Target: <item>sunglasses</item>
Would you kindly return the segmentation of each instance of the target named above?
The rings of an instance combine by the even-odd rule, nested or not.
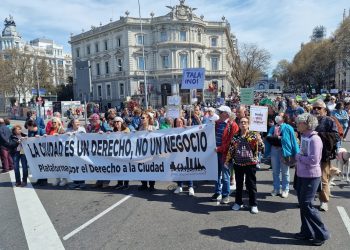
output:
[[[145,117],[141,117],[142,121],[144,119],[148,119]]]
[[[320,107],[313,107],[313,110],[322,110],[324,108]]]

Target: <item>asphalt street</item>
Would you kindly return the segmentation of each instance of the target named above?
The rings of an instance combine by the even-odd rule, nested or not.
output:
[[[35,193],[38,197],[47,214],[49,219],[65,249],[308,249],[313,248],[307,243],[293,238],[294,233],[299,232],[300,228],[299,210],[297,206],[297,201],[293,187],[288,198],[274,197],[270,195],[272,188],[272,172],[268,170],[268,166],[262,164],[262,171],[257,172],[259,214],[253,215],[247,209],[236,212],[231,210],[233,196],[229,205],[221,205],[209,200],[214,190],[214,182],[196,182],[195,197],[189,197],[187,192],[177,195],[173,194],[176,184],[169,182],[156,182],[156,191],[152,193],[137,191],[138,182],[131,182],[131,188],[126,191],[117,191],[112,188],[106,189],[93,189],[90,181],[87,190],[71,190],[66,187],[54,187],[50,185],[35,189]],[[32,237],[25,232],[24,224],[21,220],[17,197],[9,174],[1,174],[0,182],[0,250],[11,249],[30,249]],[[350,243],[350,233],[347,229],[339,212],[339,207],[344,208],[348,217],[350,213],[350,185],[339,178],[336,182],[337,186],[332,188],[332,197],[329,203],[329,211],[321,214],[323,220],[331,232],[331,239],[317,249],[349,249]],[[343,146],[350,150],[350,142],[344,142]],[[51,249],[45,245],[41,245],[41,249]],[[291,169],[291,179],[295,170]],[[117,182],[111,182],[111,188]],[[319,206],[319,201],[315,201],[315,205]],[[32,201],[27,199],[28,205]],[[38,218],[43,214],[37,214]]]

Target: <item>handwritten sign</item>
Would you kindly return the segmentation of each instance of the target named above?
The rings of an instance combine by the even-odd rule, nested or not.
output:
[[[205,68],[184,68],[183,71],[182,82],[181,89],[202,89],[204,88],[205,74]]]
[[[175,119],[180,117],[181,103],[181,97],[179,96],[173,95],[175,96],[168,96],[167,99],[167,109],[166,116]]]
[[[251,106],[250,109],[250,114],[249,129],[252,131],[267,132],[268,108],[269,107],[261,106]]]
[[[252,88],[241,88],[240,91],[240,96],[241,104],[249,105],[253,105],[254,103],[254,89]]]

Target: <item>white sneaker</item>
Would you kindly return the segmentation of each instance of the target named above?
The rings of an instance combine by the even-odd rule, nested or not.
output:
[[[254,214],[258,214],[259,211],[258,210],[257,206],[252,206],[251,209],[251,213]]]
[[[243,205],[240,205],[236,203],[234,203],[233,207],[232,205],[232,210],[237,211],[239,211],[242,207],[243,209]]]
[[[189,190],[189,196],[194,196],[195,195],[193,187],[190,187]]]
[[[236,190],[236,185],[234,184],[230,186],[230,192],[232,192]]]
[[[326,211],[324,212],[328,211],[328,203],[326,202],[321,202],[320,205],[320,211]]]
[[[287,198],[289,194],[289,191],[282,191],[281,197],[283,198]]]
[[[276,196],[280,194],[280,192],[276,190],[274,190],[271,192],[271,196]]]
[[[62,178],[61,182],[60,182],[59,186],[63,187],[64,186],[67,184],[67,179],[66,178]]]
[[[182,187],[177,187],[175,191],[174,192],[175,194],[179,194],[179,193],[183,192],[183,191]]]
[[[55,180],[54,178],[54,182],[53,180],[52,186],[57,186],[59,184],[60,180],[60,178],[56,178]]]

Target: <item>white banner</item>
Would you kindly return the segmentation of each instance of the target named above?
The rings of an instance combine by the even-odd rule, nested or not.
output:
[[[217,155],[214,150],[216,145],[214,125],[209,124],[184,128],[179,128],[160,130],[150,132],[146,131],[127,133],[93,134],[85,134],[50,136],[35,138],[29,138],[22,143],[33,177],[37,179],[42,178],[68,178],[72,180],[144,180],[167,181],[206,180],[217,180],[218,162]]]

